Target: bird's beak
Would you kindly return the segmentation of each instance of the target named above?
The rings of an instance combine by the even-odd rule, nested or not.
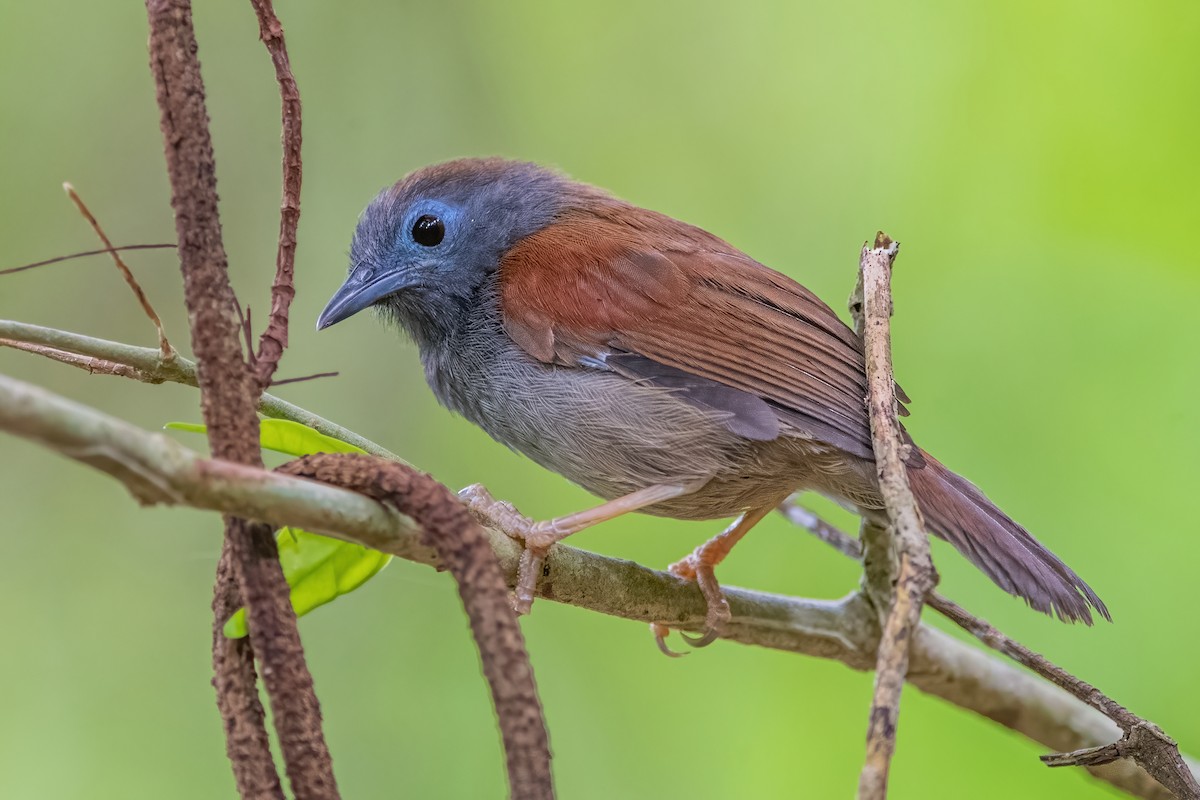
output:
[[[333,296],[319,316],[317,322],[317,330],[321,330],[348,318],[388,296],[411,286],[414,275],[410,270],[387,271],[381,275],[369,269],[360,269],[353,272]]]

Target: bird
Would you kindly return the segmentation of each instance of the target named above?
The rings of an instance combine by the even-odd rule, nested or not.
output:
[[[594,508],[534,523],[503,506],[525,544],[513,602],[520,613],[529,611],[547,550],[568,535],[630,512],[688,520],[736,519],[728,528],[670,567],[672,574],[697,582],[707,602],[705,634],[691,643],[711,643],[731,617],[714,569],[749,530],[795,491],[816,492],[862,516],[887,524],[872,450],[863,346],[859,337],[813,292],[706,230],[631,203],[537,163],[492,157],[459,159],[417,169],[379,193],[362,212],[353,235],[348,276],[318,317],[319,331],[371,307],[416,342],[428,385],[442,405],[472,422],[496,440],[604,500]],[[906,473],[930,533],[947,541],[1000,587],[1039,611],[1070,622],[1092,623],[1092,610],[1111,620],[1107,607],[1085,581],[968,481],[915,445],[907,449]],[[467,498],[500,514],[487,492],[476,489]],[[910,399],[896,386],[899,413]]]

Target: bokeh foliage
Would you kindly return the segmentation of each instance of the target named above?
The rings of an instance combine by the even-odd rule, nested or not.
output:
[[[435,407],[412,348],[365,316],[317,336],[311,322],[342,276],[354,218],[374,192],[415,166],[456,155],[498,153],[549,162],[638,202],[705,226],[806,283],[839,310],[851,286],[859,244],[881,227],[904,243],[897,274],[897,374],[915,400],[909,427],[925,447],[975,480],[1086,577],[1114,610],[1115,625],[1072,629],[1025,610],[943,546],[935,549],[946,592],[1159,723],[1193,753],[1200,752],[1200,707],[1193,689],[1200,637],[1194,590],[1200,540],[1195,534],[1200,263],[1193,237],[1200,209],[1196,131],[1200,124],[1200,6],[1191,0],[1150,4],[883,2],[824,3],[349,3],[287,3],[280,7],[305,105],[306,170],[292,341],[280,377],[337,369],[342,377],[283,388],[280,393],[400,452],[454,487],[479,480],[536,516],[572,511],[590,499]],[[0,797],[211,798],[233,794],[208,678],[208,602],[219,523],[202,512],[137,508],[109,479],[13,438],[0,439],[0,594],[6,642],[0,664]],[[548,713],[562,797],[850,797],[862,751],[870,677],[824,662],[722,644],[678,662],[663,659],[636,625],[540,602],[525,626]],[[173,236],[140,3],[10,3],[0,16],[0,268],[95,246],[58,187],[71,179],[119,242],[169,241]],[[490,797],[502,794],[502,759],[486,693],[451,581],[424,568],[399,562],[367,587],[301,623],[346,797]],[[227,244],[242,300],[265,312],[278,223],[278,98],[247,2],[199,3],[197,22],[216,142]],[[1081,773],[1042,768],[1036,745],[913,691],[905,695],[893,797],[1108,797]],[[153,333],[107,262],[92,259],[0,279],[0,315],[150,345]],[[747,540],[721,574],[726,582],[829,598],[854,587],[854,566],[774,518]],[[0,368],[151,428],[197,415],[195,390],[97,377],[0,349]],[[657,565],[672,561],[714,531],[708,526],[630,518],[582,535],[575,544]],[[186,329],[176,266],[167,253],[129,257],[179,344]]]

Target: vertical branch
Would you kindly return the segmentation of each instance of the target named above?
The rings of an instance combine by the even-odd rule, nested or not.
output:
[[[908,445],[903,441],[897,418],[895,387],[890,350],[890,316],[892,312],[890,274],[899,246],[880,232],[872,250],[864,246],[860,259],[861,320],[855,320],[864,340],[869,395],[868,400],[877,473],[888,516],[888,565],[894,564],[894,585],[890,587],[891,600],[879,644],[873,700],[868,726],[867,751],[857,797],[878,800],[885,798],[891,758],[894,752],[901,691],[907,674],[911,641],[918,626],[922,604],[936,582],[923,521],[908,483],[905,465]],[[885,579],[869,574],[877,597],[888,589],[875,584]],[[882,532],[870,522],[864,525],[873,535]],[[852,310],[857,298],[852,298]]]
[[[189,0],[148,0],[150,66],[155,79],[178,241],[178,249],[203,413],[214,458],[261,467],[256,406],[260,391],[258,380],[243,357],[235,296],[229,281],[217,204],[215,164]],[[214,599],[214,681],[227,734],[227,748],[242,797],[283,797],[267,745],[250,650],[226,645],[220,629],[241,594],[247,609],[251,647],[260,660],[289,777],[296,798],[332,798],[337,796],[329,754],[321,731],[320,714],[270,528],[226,517],[226,536]]]
[[[237,582],[237,575],[229,546],[223,546],[218,563],[212,607],[214,622],[212,632],[213,683],[224,728],[227,756],[230,760],[239,795],[244,800],[284,800],[284,794],[271,752],[265,724],[265,713],[259,697],[252,646],[249,638],[229,639],[223,635],[223,624],[241,605]],[[226,520],[226,542],[231,519]]]
[[[281,473],[313,479],[356,491],[387,504],[413,519],[420,529],[420,542],[436,553],[442,565],[454,577],[478,648],[484,675],[490,687],[506,755],[511,800],[551,800],[555,797],[548,735],[531,664],[502,570],[486,534],[457,496],[433,478],[408,466],[361,454],[319,454],[300,458],[279,468]]]
[[[260,36],[271,57],[280,91],[282,107],[282,195],[276,271],[272,289],[272,302],[267,326],[260,338],[255,367],[258,382],[262,390],[268,387],[283,351],[287,347],[289,307],[294,296],[294,265],[296,246],[296,234],[300,213],[300,197],[302,174],[301,145],[301,106],[299,92],[290,65],[281,23],[274,12],[271,0],[250,0],[259,19]]]
[[[251,396],[237,333],[232,290],[224,276],[226,261],[220,234],[215,187],[215,169],[194,36],[189,4],[158,0],[148,0],[150,65],[155,80],[176,221],[178,246],[194,350],[197,356],[202,412],[209,431],[213,456],[253,464],[259,457],[255,444],[258,434],[256,417],[240,408]],[[224,615],[240,605],[236,572],[226,546],[221,553],[214,596],[213,665],[218,707],[225,726],[227,751],[241,798],[283,798],[263,720],[265,715],[259,700],[252,653],[249,647],[227,647],[222,632]],[[230,520],[226,521],[226,536],[232,533]]]

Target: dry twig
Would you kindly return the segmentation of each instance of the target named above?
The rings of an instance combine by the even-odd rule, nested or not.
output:
[[[273,387],[331,377],[337,377],[340,373],[336,371],[330,371],[283,379],[272,380],[270,385]]]
[[[892,312],[890,273],[899,247],[881,232],[877,236],[874,248],[863,247],[860,260],[861,318],[855,321],[864,342],[873,446],[881,492],[887,510],[890,536],[882,536],[879,562],[895,567],[879,573],[879,578],[871,582],[874,596],[892,595],[879,643],[873,699],[868,728],[867,753],[858,788],[858,798],[885,799],[890,762],[894,752],[901,691],[909,666],[909,652],[925,598],[937,583],[924,530],[925,526],[907,481],[905,446],[899,429],[890,346],[890,317]],[[876,526],[868,521],[863,532]],[[857,297],[852,297],[851,307],[855,309]],[[873,541],[868,534],[863,542]]]
[[[302,174],[301,143],[301,106],[299,92],[290,65],[282,26],[273,9],[271,0],[251,0],[259,22],[261,38],[271,57],[280,91],[282,107],[282,195],[276,271],[272,289],[272,303],[267,325],[259,341],[259,347],[254,359],[257,379],[262,390],[272,384],[272,377],[288,340],[288,313],[294,294],[294,267]]]
[[[44,356],[53,360],[83,369],[92,374],[106,374],[129,378],[148,383],[161,383],[163,379],[155,379],[135,367],[105,359],[81,355],[51,347],[8,339],[0,338],[0,346],[7,347]]]
[[[97,236],[105,246],[105,252],[109,253],[125,281],[134,294],[144,312],[156,328],[162,357],[169,360],[175,356],[175,351],[167,339],[161,320],[140,285],[111,242],[98,221],[70,183],[63,183],[64,190],[82,215],[88,222]]]
[[[125,251],[157,249],[173,249],[177,246],[173,243],[168,244],[150,244],[128,245],[117,247],[108,247],[96,250],[84,251],[44,260],[15,267],[0,270],[0,276],[12,274],[74,259],[102,254]]]

